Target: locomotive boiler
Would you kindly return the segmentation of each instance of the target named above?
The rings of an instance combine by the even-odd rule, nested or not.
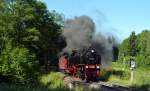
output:
[[[100,73],[101,60],[101,56],[98,53],[94,48],[88,47],[90,48],[86,48],[81,50],[73,50],[71,54],[70,55],[66,53],[63,54],[59,59],[59,67],[60,71],[65,73],[66,74],[70,76],[78,78],[82,80],[89,81],[97,81],[99,77]]]

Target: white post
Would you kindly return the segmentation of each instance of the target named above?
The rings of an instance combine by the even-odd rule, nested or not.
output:
[[[134,72],[132,68],[131,70],[131,82],[133,82],[134,76]]]
[[[131,79],[130,79],[132,83],[134,79],[134,73],[135,65],[135,61],[131,60],[133,61],[130,61],[130,63],[131,69],[130,67],[131,71]]]

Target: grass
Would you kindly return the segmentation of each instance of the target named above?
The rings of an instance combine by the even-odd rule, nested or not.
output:
[[[84,89],[82,87],[78,86],[77,86],[72,89],[70,89],[65,86],[64,87],[63,79],[64,75],[59,72],[49,72],[49,73],[39,76],[39,84],[33,85],[27,85],[29,86],[25,85],[23,86],[19,85],[21,86],[17,85],[10,84],[12,85],[10,85],[6,83],[0,83],[0,91],[84,91]]]
[[[135,74],[134,79],[135,77],[134,81],[133,81],[131,86],[134,87],[146,89],[149,89],[150,91],[150,69],[146,69],[140,68],[142,69],[137,69],[135,72]]]
[[[39,79],[41,83],[49,87],[50,88],[56,88],[61,87],[59,88],[64,88],[63,80],[62,80],[64,76],[63,74],[54,72],[50,72],[49,74],[42,75]]]
[[[130,68],[122,64],[118,63],[114,63],[108,68],[103,70],[102,73],[103,75],[101,76],[106,77],[104,78],[110,82],[121,85],[123,85],[136,88],[145,89],[150,90],[150,67],[146,67],[136,68],[134,71],[134,78],[132,82],[130,79],[130,77],[131,73],[130,75],[131,70],[129,69]],[[104,71],[106,72],[103,72]]]
[[[136,88],[146,89],[150,90],[150,68],[147,67],[143,68],[136,68],[134,74],[134,79],[132,83],[130,80],[130,69],[128,67],[118,63],[113,63],[110,67],[106,69],[102,69],[101,72],[101,80],[106,81],[113,82],[115,84],[123,85]],[[64,75],[59,72],[56,72],[53,71],[49,72],[40,76],[39,77],[39,84],[33,85],[23,85],[25,86],[14,85],[12,84],[10,85],[6,83],[0,83],[0,91],[84,91],[84,88],[80,86],[77,86],[72,89],[67,88],[64,84],[62,78],[63,80]]]

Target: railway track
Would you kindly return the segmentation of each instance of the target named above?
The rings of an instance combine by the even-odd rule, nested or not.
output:
[[[98,83],[101,87],[101,91],[147,91],[149,90],[145,90],[133,88],[119,85],[115,85],[107,82],[98,82],[97,85]]]
[[[115,85],[111,83],[99,81],[100,82],[90,82],[88,83],[79,81],[76,81],[72,82],[72,84],[69,84],[69,88],[71,88],[75,86],[80,86],[78,85],[83,86],[84,90],[87,91],[90,89],[92,89],[92,91],[95,91],[93,90],[98,91],[148,91],[150,90],[145,90],[133,88],[123,86],[119,85]]]

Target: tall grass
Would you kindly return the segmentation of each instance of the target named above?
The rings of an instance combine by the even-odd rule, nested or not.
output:
[[[54,72],[50,72],[49,74],[44,75],[39,78],[40,82],[45,85],[49,87],[50,88],[59,88],[57,87],[61,88],[64,88],[63,79],[64,75],[62,73],[56,72],[58,73]]]
[[[134,87],[146,89],[149,89],[150,91],[150,69],[145,69],[147,68],[143,69],[145,68],[142,68],[135,70],[134,81],[133,81],[131,86]]]
[[[105,73],[109,74],[109,77],[106,79],[109,80],[111,82],[118,84],[120,84],[128,86],[137,88],[146,89],[150,90],[150,67],[139,67],[134,70],[134,78],[132,82],[130,79],[131,75],[130,72],[131,72],[130,68],[126,65],[119,63],[115,62],[117,63],[113,63],[110,68],[106,69],[108,70],[105,69],[106,72]]]
[[[84,91],[83,87],[79,86],[77,86],[72,89],[70,89],[64,85],[63,80],[64,75],[62,73],[58,72],[50,72],[47,74],[41,75],[39,78],[39,83],[35,85],[23,85],[25,86],[20,85],[16,85],[4,83],[0,83],[0,91]]]

